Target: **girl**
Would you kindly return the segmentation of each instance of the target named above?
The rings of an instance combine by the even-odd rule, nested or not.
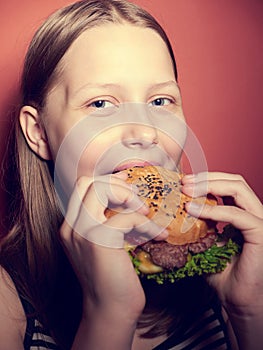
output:
[[[197,196],[209,193],[219,196],[232,196],[236,205],[203,208],[187,207],[190,214],[218,221],[230,222],[242,231],[244,238],[243,252],[223,273],[209,277],[208,283],[213,289],[201,278],[160,287],[138,279],[126,251],[120,247],[125,233],[143,226],[149,238],[164,239],[167,233],[146,218],[147,208],[141,206],[134,189],[126,185],[124,175],[120,172],[99,171],[94,175],[98,159],[114,145],[118,145],[128,153],[119,160],[118,171],[127,166],[152,162],[155,154],[165,155],[165,159],[176,165],[180,158],[180,151],[173,140],[148,120],[141,122],[116,123],[101,129],[102,115],[113,113],[120,105],[135,103],[157,108],[180,119],[184,119],[174,56],[169,42],[163,30],[149,14],[125,0],[84,0],[62,9],[51,16],[38,31],[32,41],[27,54],[22,79],[22,93],[19,117],[16,121],[16,139],[14,151],[19,176],[16,194],[14,225],[1,244],[0,349],[134,349],[224,349],[237,346],[241,349],[261,349],[263,342],[263,277],[261,271],[263,255],[263,208],[257,197],[240,176],[222,173],[207,173],[208,187],[204,186],[204,174],[188,175],[183,178],[183,192]],[[64,219],[57,199],[53,178],[53,168],[66,138],[85,118],[88,126],[88,144],[79,157],[76,180],[68,204]],[[104,210],[108,202],[125,204],[133,210],[106,220]],[[92,243],[89,237],[102,237],[107,240],[109,234],[114,246]],[[162,166],[166,165],[161,156],[156,161]],[[77,145],[72,143],[71,150]]]

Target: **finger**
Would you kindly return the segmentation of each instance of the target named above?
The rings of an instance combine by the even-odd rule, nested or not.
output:
[[[127,208],[132,211],[139,211],[139,210],[143,213],[147,214],[149,209],[148,208],[137,195],[134,191],[133,187],[123,186],[116,183],[108,183],[97,181],[92,183],[83,201],[84,205],[88,211],[90,216],[95,218],[99,221],[104,221],[105,217],[104,214],[105,208],[116,208],[116,206],[121,206],[122,209]]]
[[[220,172],[201,172],[197,174],[195,174],[185,175],[182,179],[182,184],[185,185],[189,185],[189,189],[190,188],[190,184],[195,184],[202,183],[202,186],[204,190],[205,188],[205,182],[216,181],[220,181],[224,180],[229,181],[238,185],[246,189],[246,191],[253,195],[257,203],[262,204],[260,200],[259,199],[245,180],[241,175],[237,174],[228,173]],[[228,196],[228,193],[224,195]],[[232,192],[235,194],[235,191]]]
[[[118,172],[110,175],[112,176],[110,177],[114,178],[118,178],[124,180],[126,180],[128,178],[128,174],[125,172]]]
[[[77,219],[84,198],[91,185],[95,183],[103,183],[113,185],[111,186],[117,185],[128,189],[136,193],[139,190],[134,185],[128,184],[124,181],[126,178],[126,174],[122,173],[123,174],[117,174],[106,176],[101,176],[93,178],[84,176],[79,178],[76,182],[75,186],[68,204],[67,212],[65,218],[68,223],[72,226],[74,226],[74,224]],[[96,206],[96,201],[94,199],[93,206]],[[99,209],[98,205],[96,208]]]
[[[216,196],[227,197],[232,197],[235,204],[241,208],[262,218],[263,216],[263,208],[262,204],[259,199],[245,181],[241,180],[226,179],[222,180],[218,180],[201,181],[194,183],[187,183],[182,187],[182,191],[186,194],[193,197],[197,197],[206,195],[210,193]]]
[[[201,173],[193,174],[188,174],[183,176],[182,181],[183,184],[190,183],[194,183],[211,180],[230,180],[241,181],[245,181],[243,177],[241,175],[237,174],[228,173],[220,172],[199,172]]]
[[[67,211],[65,217],[65,219],[61,227],[60,233],[63,234],[64,238],[70,234],[79,214],[83,199],[85,196],[87,189],[90,185],[91,183],[91,179],[87,177],[82,177],[77,180],[69,201]]]
[[[124,234],[128,234],[130,239],[131,238],[141,237],[143,239],[139,242],[137,239],[137,245],[144,243],[149,240],[153,239],[158,240],[162,240],[168,237],[168,232],[165,228],[158,225],[154,222],[148,218],[141,214],[136,212],[131,215],[128,211],[124,211],[114,216],[107,220],[106,225],[114,226],[121,229]]]
[[[105,212],[105,208],[110,206],[109,204],[119,205],[123,206],[121,210],[124,210],[124,207],[132,213],[137,211],[144,215],[148,213],[149,209],[130,188],[98,181],[91,184],[82,201],[77,218],[74,224],[74,231],[78,233],[82,236],[92,228],[102,224],[106,218],[104,212]]]
[[[136,212],[132,213],[127,213],[123,212],[113,216],[104,223],[93,227],[91,229],[81,232],[80,233],[82,237],[95,244],[100,245],[105,247],[116,248],[124,248],[124,242],[127,241],[131,244],[137,245],[144,243],[149,240],[156,238],[163,239],[167,237],[168,233],[164,228],[160,227],[143,215]]]
[[[190,202],[186,204],[186,209],[189,214],[204,219],[210,219],[217,222],[227,222],[231,224],[235,227],[243,232],[244,237],[247,242],[258,243],[263,243],[263,237],[262,233],[263,229],[263,220],[256,216],[240,208],[231,206],[220,206],[200,205],[197,203]]]

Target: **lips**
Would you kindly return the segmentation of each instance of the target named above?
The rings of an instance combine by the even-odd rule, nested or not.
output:
[[[156,162],[140,161],[132,161],[125,163],[121,164],[115,168],[114,167],[113,173],[116,173],[124,170],[129,168],[136,167],[143,167],[151,165],[153,166],[157,166],[160,165]]]

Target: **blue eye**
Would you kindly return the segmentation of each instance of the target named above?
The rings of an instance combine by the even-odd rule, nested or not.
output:
[[[162,106],[167,105],[171,103],[171,100],[167,98],[158,98],[154,100],[149,103],[153,106]]]
[[[98,100],[93,102],[89,105],[92,107],[99,109],[101,109],[114,106],[114,104],[108,101],[104,100]]]

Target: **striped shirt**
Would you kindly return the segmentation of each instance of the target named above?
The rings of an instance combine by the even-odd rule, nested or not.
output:
[[[204,313],[202,317],[189,328],[184,334],[179,337],[171,336],[152,350],[230,350],[231,348],[227,334],[226,326],[219,308],[210,308]],[[34,318],[28,317],[26,331],[24,341],[24,350],[45,350],[49,349],[54,350],[61,350],[55,343],[47,330]],[[21,301],[27,315],[32,313],[32,306],[22,299]]]
[[[196,322],[180,337],[176,336],[177,337],[171,336],[161,344],[153,349],[155,350],[230,350],[231,348],[227,332],[226,325],[224,321],[221,313],[218,313],[218,311],[211,308],[205,312],[201,318]]]
[[[25,335],[24,340],[24,350],[44,350],[48,349],[53,350],[60,350],[50,335],[50,334],[42,325],[38,320],[33,317],[29,316],[33,314],[34,310],[31,304],[24,299],[20,297],[20,299],[26,315],[27,315],[27,322]]]

